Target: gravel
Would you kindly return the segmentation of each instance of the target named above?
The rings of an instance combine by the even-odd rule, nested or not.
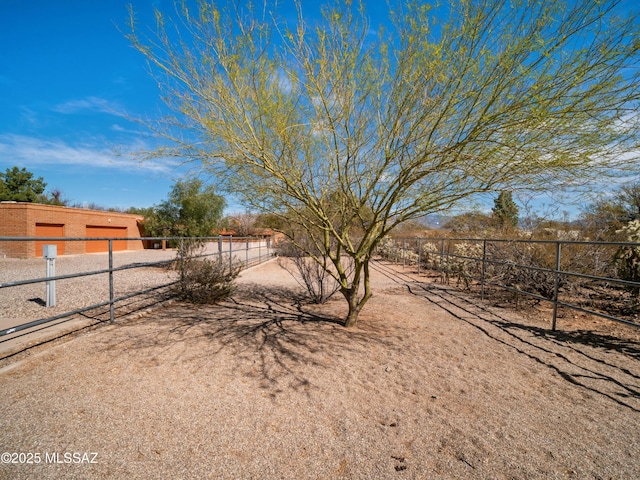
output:
[[[218,306],[195,306],[176,303],[141,318],[104,325],[0,369],[3,400],[0,404],[0,452],[14,453],[16,461],[0,464],[0,479],[52,478],[389,479],[613,479],[640,478],[640,355],[637,341],[575,330],[554,333],[511,312],[481,303],[422,277],[407,275],[394,266],[376,263],[371,270],[374,293],[355,328],[346,329],[336,322],[345,315],[345,301],[336,297],[323,306],[302,303],[303,291],[275,261],[242,272],[236,295]],[[40,463],[21,464],[19,454],[40,454]],[[65,462],[65,454],[78,453],[78,463]]]
[[[107,273],[59,280],[56,281],[56,306],[48,308],[44,306],[46,295],[46,284],[43,282],[0,289],[0,317],[5,323],[14,321],[18,323],[56,315],[109,300],[109,277]],[[172,281],[175,277],[175,272],[168,270],[166,266],[130,268],[113,274],[114,293],[116,297]],[[0,258],[0,283],[42,278],[46,277],[46,259],[22,259]],[[55,275],[66,275],[104,270],[109,268],[109,255],[101,253],[58,257],[55,262]],[[113,256],[113,264],[115,268],[123,266],[154,262],[169,261],[175,257],[175,250],[144,250],[138,251],[115,252]]]
[[[37,320],[55,317],[76,310],[109,301],[109,273],[102,273],[66,279],[55,280],[56,306],[46,307],[46,282],[0,288],[0,329],[6,329]],[[169,268],[169,263],[176,258],[176,249],[161,250],[146,250],[113,252],[113,268],[129,266],[135,267],[113,273],[114,298],[124,297],[133,293],[169,284],[177,279],[177,272]],[[0,337],[0,351],[12,351],[58,334],[59,330],[72,331],[78,327],[104,322],[110,319],[109,305],[106,305],[22,331]],[[46,278],[46,260],[42,258],[24,259],[0,258],[0,284],[25,280]],[[107,253],[60,256],[55,260],[55,272],[57,276],[105,270],[109,268],[109,257]],[[135,313],[142,314],[171,298],[169,287],[160,289],[116,303],[114,315],[117,320]],[[252,260],[259,255],[265,257],[266,249],[251,248],[246,254],[244,243],[234,244],[235,258],[240,261]],[[207,246],[206,253],[217,255],[218,245],[214,243]],[[228,257],[228,245],[223,245],[225,262]],[[156,266],[142,266],[143,263],[165,262]]]

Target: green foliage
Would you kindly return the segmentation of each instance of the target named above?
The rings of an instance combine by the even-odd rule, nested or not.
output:
[[[124,213],[141,215],[145,217],[146,217],[150,216],[153,212],[153,207],[135,207],[134,206],[127,208],[124,212]]]
[[[500,227],[505,228],[514,228],[518,226],[518,216],[519,210],[512,197],[512,192],[508,191],[502,191],[494,201],[494,206],[492,210],[494,218],[496,219]]]
[[[5,173],[0,173],[0,201],[36,202],[43,193],[46,186],[43,177],[34,178],[33,173],[24,168],[20,169],[16,166],[12,168],[7,168]]]
[[[222,217],[223,210],[226,203],[224,198],[215,194],[213,186],[204,186],[199,179],[177,181],[171,191],[167,200],[152,208],[145,220],[145,233],[150,236],[204,237],[213,235],[213,231]]]
[[[260,8],[245,5],[240,13],[233,2],[202,2],[192,10],[184,3],[177,19],[158,14],[157,36],[140,38],[132,12],[130,41],[153,65],[169,108],[175,113],[150,126],[173,144],[145,155],[186,157],[202,163],[203,170],[224,182],[220,186],[241,197],[248,207],[280,218],[282,229],[302,249],[297,232],[304,231],[321,255],[305,252],[320,263],[330,259],[328,272],[335,277],[350,308],[345,324],[354,325],[361,308],[371,296],[368,263],[379,241],[402,222],[447,209],[478,194],[499,190],[544,191],[600,178],[615,169],[631,166],[638,150],[638,98],[640,94],[639,33],[634,15],[617,16],[616,2],[530,0],[522,3],[462,0],[426,5],[420,0],[391,0],[388,9],[392,26],[375,37],[359,2],[332,2],[321,21],[308,24],[300,0],[295,24],[287,24],[274,1]]]

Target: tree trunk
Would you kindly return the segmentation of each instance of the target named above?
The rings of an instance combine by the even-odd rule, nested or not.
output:
[[[356,325],[360,311],[361,307],[360,302],[358,296],[358,287],[357,285],[353,288],[344,295],[347,300],[349,309],[347,317],[345,321],[344,326],[348,328]]]
[[[348,314],[344,324],[347,328],[356,326],[360,312],[362,308],[371,296],[370,281],[369,260],[368,258],[363,262],[356,265],[351,288],[341,289],[341,291],[348,303]],[[364,273],[364,295],[360,298],[360,282],[362,273]]]

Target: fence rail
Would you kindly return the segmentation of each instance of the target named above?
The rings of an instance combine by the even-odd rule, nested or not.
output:
[[[387,238],[381,244],[377,253],[396,263],[402,262],[403,267],[415,266],[419,275],[429,270],[437,273],[443,283],[455,278],[457,286],[462,282],[467,289],[478,288],[481,298],[485,298],[489,287],[512,293],[516,298],[527,297],[540,301],[549,302],[553,305],[551,328],[556,330],[559,306],[640,328],[637,318],[640,313],[640,281],[640,252],[640,243],[628,242],[603,242],[560,240],[525,240],[462,238]],[[626,268],[626,276],[631,278],[622,278],[620,272]]]
[[[56,237],[0,237],[0,246],[5,242],[108,242],[108,249],[105,253],[61,256],[57,258],[8,259],[0,257],[0,338],[6,338],[14,334],[59,320],[70,318],[103,307],[109,307],[109,322],[114,323],[116,305],[135,297],[139,297],[167,289],[177,282],[175,275],[167,281],[164,267],[168,267],[179,258],[182,241],[197,240],[203,247],[195,257],[202,258],[216,258],[220,263],[228,261],[230,266],[246,268],[266,261],[274,254],[270,238],[250,237],[216,236],[187,239],[176,237],[115,238],[109,237],[82,238]],[[21,302],[41,301],[39,307],[57,305],[49,305],[50,287],[60,282],[84,277],[96,277],[96,281],[79,287],[104,291],[104,298],[54,315],[20,321],[21,313],[11,313],[18,310]],[[148,270],[157,268],[153,285],[136,285],[132,291],[116,295],[118,284],[116,273],[137,269]],[[167,243],[174,247],[139,250],[114,251],[114,242],[136,240]],[[47,286],[47,305],[39,298],[19,298],[11,293],[27,287],[43,283]],[[52,259],[74,271],[57,275],[48,266]],[[36,270],[43,271],[47,261],[46,277],[32,274]],[[92,268],[104,261],[106,255],[106,268]],[[139,261],[141,256],[153,257],[151,261]],[[121,263],[131,260],[135,261],[115,266],[114,259]],[[87,263],[91,267],[86,271]]]

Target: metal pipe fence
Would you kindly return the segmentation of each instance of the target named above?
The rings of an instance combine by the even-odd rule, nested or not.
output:
[[[17,259],[9,264],[6,259],[0,259],[3,271],[0,271],[0,322],[0,338],[35,327],[78,315],[103,307],[109,307],[109,322],[114,323],[116,305],[130,299],[168,289],[179,281],[174,277],[167,281],[166,276],[156,275],[158,281],[155,285],[134,286],[133,291],[117,294],[118,281],[115,274],[140,269],[159,269],[166,272],[176,261],[181,262],[186,251],[185,242],[189,242],[200,246],[190,258],[215,258],[221,265],[227,262],[230,269],[238,268],[245,269],[270,259],[274,255],[270,237],[252,237],[215,236],[194,238],[168,237],[117,238],[107,237],[85,238],[53,237],[0,237],[0,246],[5,242],[108,242],[108,250],[102,254],[86,254],[62,256],[57,258],[61,264],[70,263],[79,259],[90,260],[92,265],[100,263],[107,256],[107,268],[90,269],[55,275],[55,268],[50,268],[53,258],[46,258],[47,250],[45,248],[45,258]],[[73,279],[106,276],[107,280],[107,292],[102,300],[49,316],[16,323],[15,318],[1,318],[16,316],[11,314],[11,306],[19,304],[20,300],[11,295],[12,290],[31,285],[45,283],[47,290],[47,307],[52,287],[55,299],[55,282]],[[129,241],[160,242],[164,245],[168,244],[169,248],[158,248],[139,250],[114,251],[114,242]],[[128,260],[143,256],[156,258],[150,261],[133,262],[116,265],[115,259],[122,263],[120,255],[126,255]],[[33,276],[34,265],[40,261],[44,272],[45,260],[47,264],[46,277]],[[98,280],[86,288],[97,289]]]
[[[605,242],[561,240],[482,239],[474,238],[386,238],[377,250],[382,257],[399,264],[416,267],[418,275],[434,272],[443,284],[455,279],[457,287],[462,283],[466,289],[478,289],[480,296],[484,301],[490,287],[497,291],[511,292],[517,301],[521,297],[527,297],[543,302],[550,302],[553,307],[551,330],[557,329],[558,308],[562,307],[640,328],[640,323],[637,319],[640,314],[640,243],[628,242]]]

